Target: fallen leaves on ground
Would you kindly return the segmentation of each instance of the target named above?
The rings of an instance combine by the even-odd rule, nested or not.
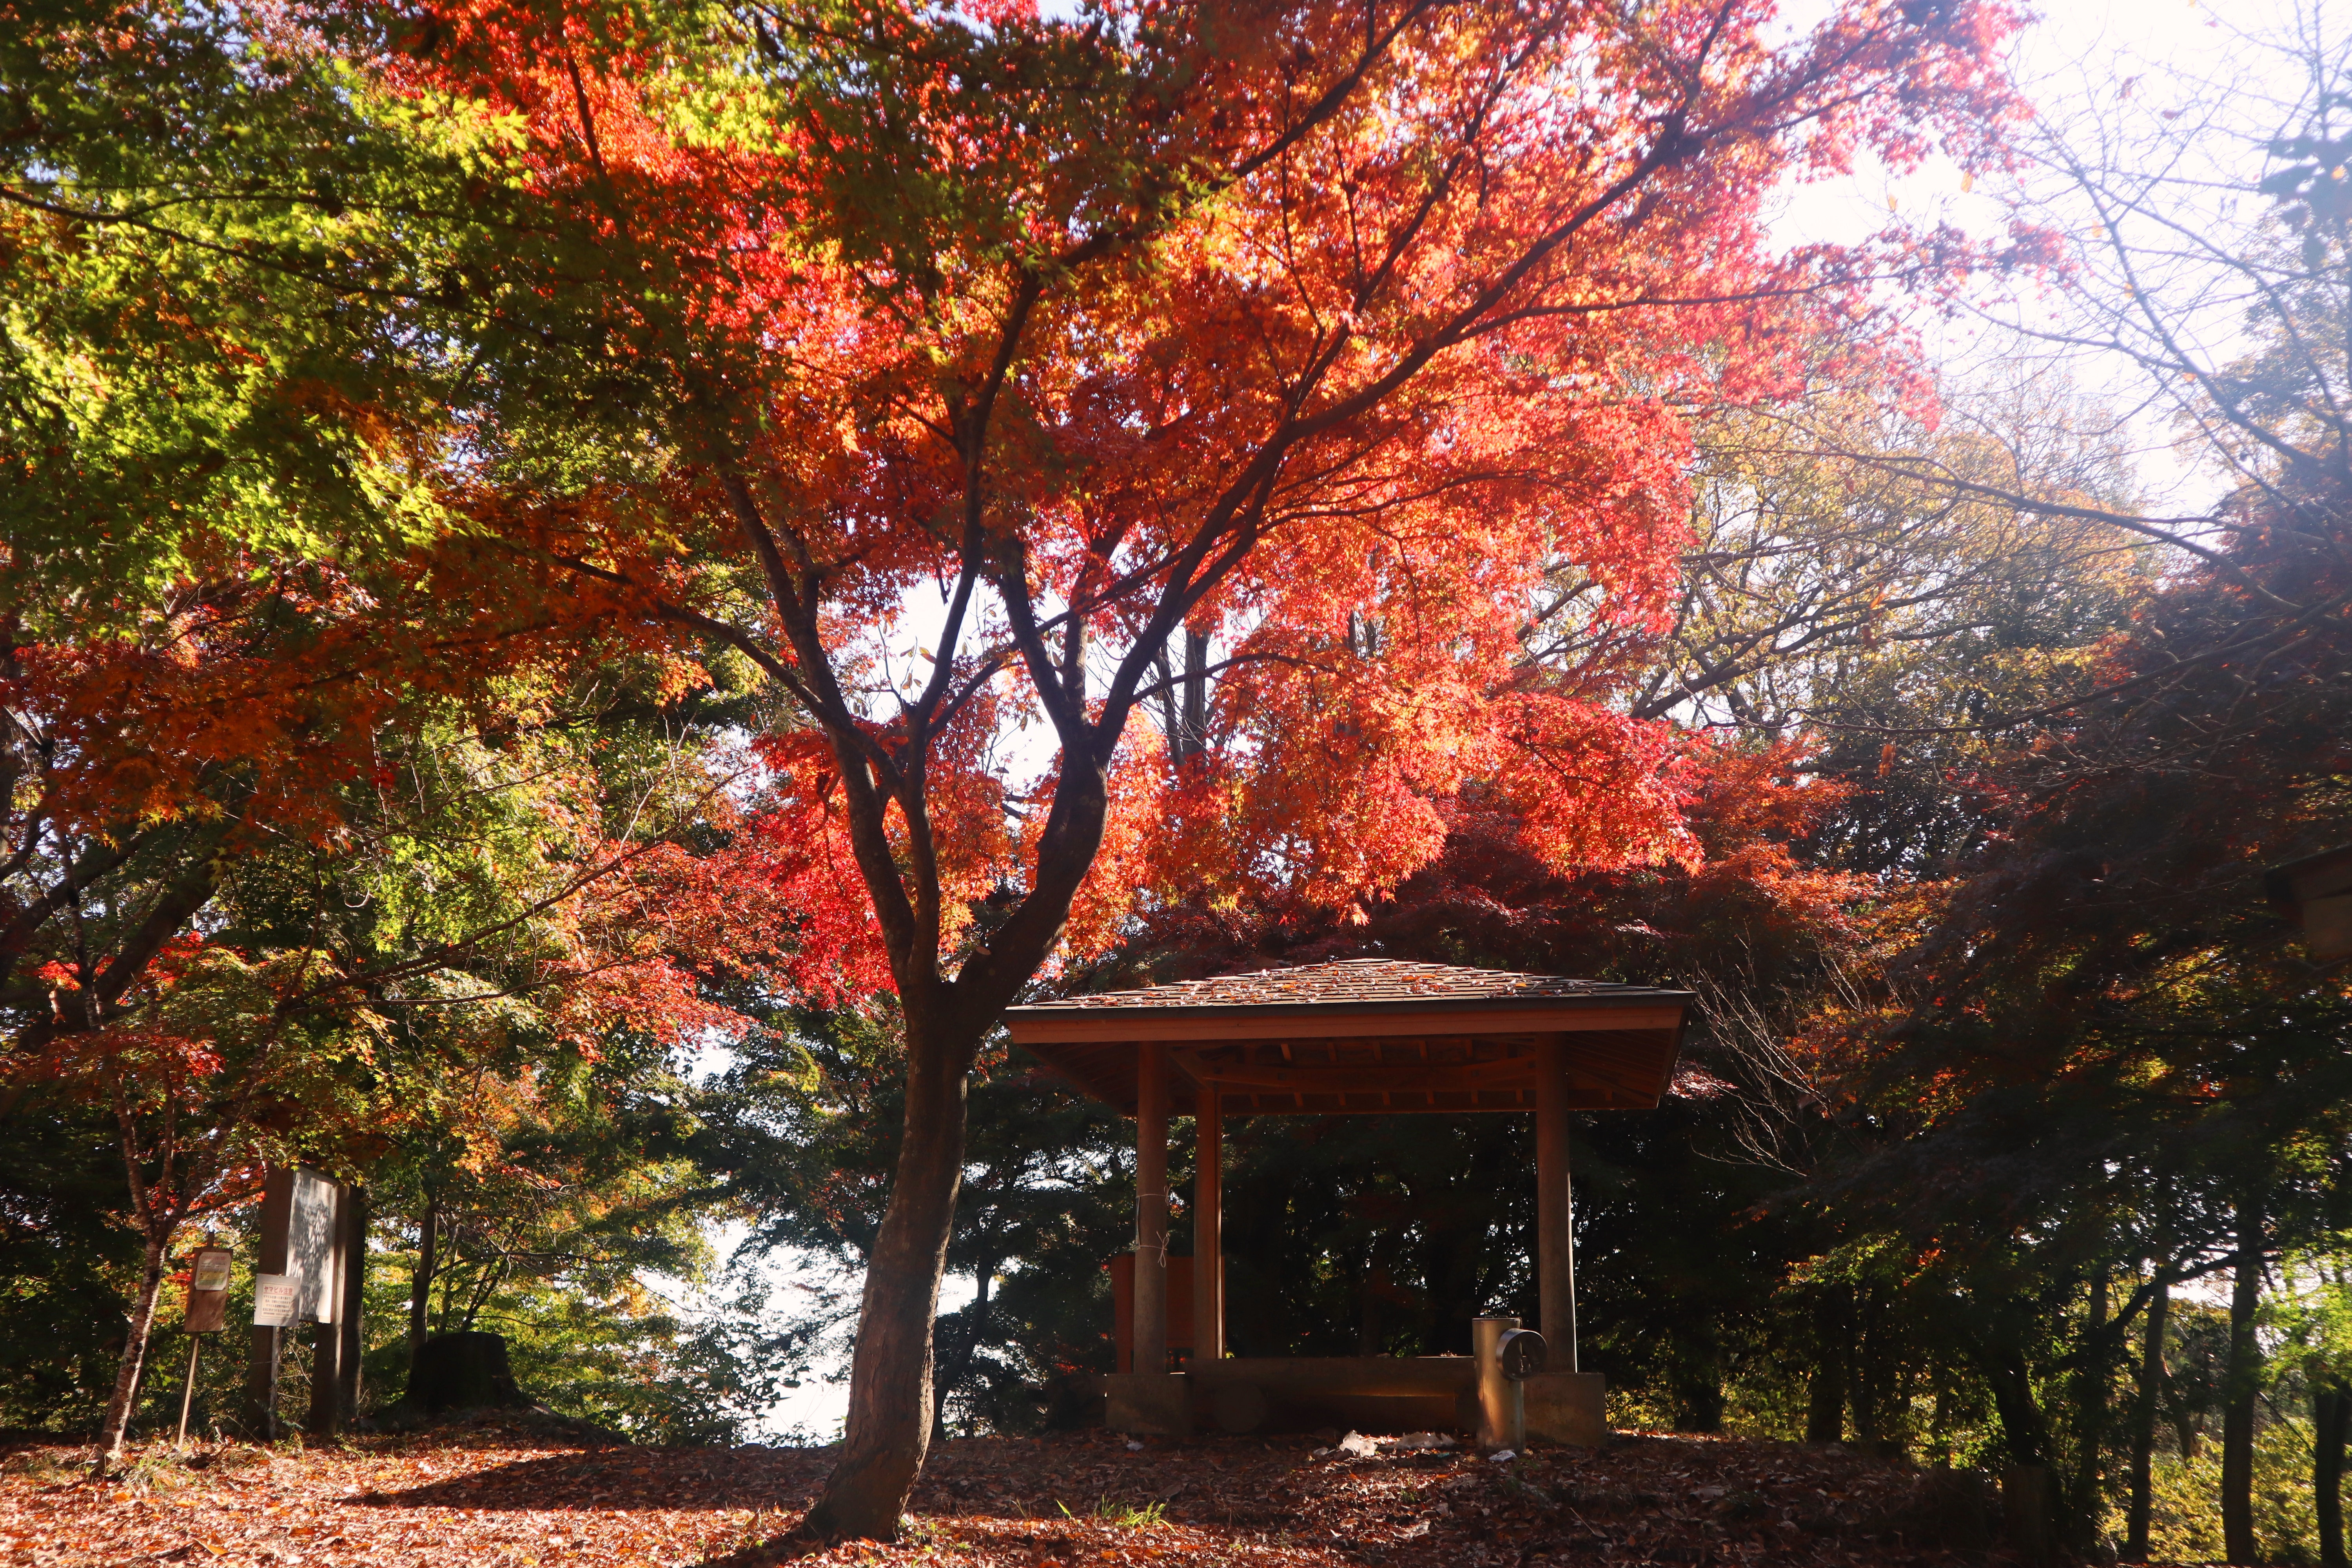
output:
[[[0,1456],[0,1560],[13,1564],[386,1565],[683,1565],[968,1563],[1016,1568],[1192,1561],[1275,1565],[1537,1568],[1548,1563],[1840,1565],[1982,1562],[1984,1520],[1979,1493],[1945,1474],[1836,1450],[1706,1437],[1622,1436],[1604,1448],[1538,1451],[1500,1463],[1461,1449],[1362,1454],[1331,1447],[1332,1436],[1141,1443],[1104,1432],[951,1441],[935,1448],[898,1543],[848,1542],[816,1551],[782,1543],[832,1461],[830,1449],[604,1447],[481,1422],[457,1430],[362,1438],[299,1452],[224,1443],[177,1458],[163,1443],[138,1450],[123,1476],[100,1487],[86,1480],[87,1449],[18,1445]]]

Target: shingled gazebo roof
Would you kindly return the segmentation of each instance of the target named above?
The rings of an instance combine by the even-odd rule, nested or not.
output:
[[[1168,1041],[1173,1067],[1172,1110],[1189,1115],[1202,1085],[1215,1083],[1226,1113],[1324,1113],[1531,1110],[1538,1050],[1549,1037],[1563,1040],[1573,1102],[1589,1109],[1653,1109],[1669,1082],[1692,994],[1589,980],[1387,960],[1358,960],[1242,973],[1011,1008],[1006,1016],[1013,1039],[1091,1095],[1132,1114],[1136,1101],[1138,1045]]]

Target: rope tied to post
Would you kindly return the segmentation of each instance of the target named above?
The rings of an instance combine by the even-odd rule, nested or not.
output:
[[[1130,1249],[1139,1256],[1150,1249],[1141,1233],[1141,1211],[1148,1206],[1149,1200],[1158,1198],[1163,1210],[1167,1207],[1171,1194],[1166,1191],[1138,1190],[1139,1226],[1136,1239]],[[1163,1221],[1162,1232],[1157,1245],[1159,1265],[1165,1268],[1170,1256],[1171,1237]]]

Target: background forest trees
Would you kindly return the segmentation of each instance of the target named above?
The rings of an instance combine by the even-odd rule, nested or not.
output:
[[[662,162],[751,100],[632,97],[635,14],[518,65],[503,14],[314,8],[311,33],[247,37],[187,11],[107,35],[68,7],[0,4],[0,1424],[152,1431],[170,1392],[139,1361],[172,1359],[173,1268],[208,1228],[238,1235],[265,1160],[315,1163],[365,1182],[373,1215],[368,1408],[395,1398],[417,1337],[469,1326],[507,1333],[524,1383],[560,1411],[662,1440],[726,1441],[760,1430],[785,1383],[834,1363],[854,1322],[853,1280],[878,1243],[908,1118],[907,1015],[890,996],[986,952],[1033,897],[1037,835],[1055,791],[1001,788],[1024,727],[994,671],[1026,659],[1047,687],[1099,681],[1105,642],[1133,653],[1108,866],[1041,985],[1062,992],[1365,954],[1677,983],[1704,1003],[1671,1100],[1654,1116],[1590,1119],[1576,1151],[1587,1361],[1610,1375],[1621,1421],[1895,1447],[1927,1458],[2057,1470],[2079,1544],[2110,1530],[2130,1553],[2328,1561],[2352,1377],[2346,1286],[2350,1000],[2262,897],[2267,866],[2352,839],[2352,146],[2345,53],[2284,37],[2308,90],[2297,102],[2236,105],[2141,88],[2146,113],[2084,144],[2021,142],[2044,244],[2068,254],[2066,310],[2042,344],[2105,368],[1952,376],[1932,396],[1855,346],[1894,353],[1852,284],[1855,315],[1789,307],[1759,319],[1749,360],[1671,359],[1669,322],[1643,329],[1673,398],[1580,393],[1580,453],[1626,483],[1582,531],[1531,528],[1448,556],[1441,585],[1290,557],[1229,591],[1190,579],[1094,628],[1063,609],[1132,521],[1052,470],[1030,500],[1066,509],[1076,553],[1011,567],[929,511],[965,466],[876,514],[917,517],[872,561],[836,538],[859,594],[1055,584],[1024,640],[930,648],[887,615],[842,664],[840,690],[793,695],[831,649],[814,585],[790,604],[712,521],[741,504],[667,463],[746,364],[698,355],[712,317],[661,313],[761,287],[778,320],[851,321],[714,257],[793,202],[887,183],[890,171]],[[1460,1352],[1469,1319],[1531,1297],[1527,1129],[1500,1117],[1238,1124],[1227,1131],[1233,1340],[1257,1352]],[[1086,1375],[1109,1363],[1105,1263],[1129,1242],[1133,1181],[1124,1130],[991,1036],[978,1042],[947,1269],[974,1285],[934,1326],[940,1430],[1025,1431],[1083,1418]],[[1406,703],[1438,643],[1414,643],[1414,595],[1483,594],[1476,618],[1496,690],[1603,722],[1639,810],[1566,812],[1486,736],[1461,767]],[[938,747],[948,870],[931,878],[938,952],[884,955],[838,814],[851,750]],[[1010,24],[990,52],[914,31],[814,61],[767,31],[745,35],[821,121],[824,87],[882,58],[1064,79],[1087,58]],[[830,463],[813,486],[871,480],[894,440],[971,458],[970,433],[896,426],[876,410],[939,366],[895,366],[836,427],[784,409]],[[513,115],[383,112],[322,62],[342,57],[437,103],[452,89],[510,94]],[[968,358],[979,317],[918,266],[875,288]],[[1563,477],[1430,471],[1450,527]],[[1024,403],[1020,442],[1093,416],[1071,389],[1072,326]],[[1103,208],[1104,254],[1192,221],[1175,186]],[[2129,431],[2159,421],[2214,504],[2163,505]],[[1332,780],[1392,806],[1392,834],[1328,828]],[[1174,360],[1195,323],[1181,310],[1120,320]],[[907,804],[869,805],[871,848],[912,855]],[[198,1422],[234,1420],[230,1358],[215,1358]],[[720,226],[664,251],[646,216],[683,212]],[[2227,180],[2172,179],[2182,151],[2224,164]],[[2117,365],[2144,372],[2149,402],[2118,408]]]

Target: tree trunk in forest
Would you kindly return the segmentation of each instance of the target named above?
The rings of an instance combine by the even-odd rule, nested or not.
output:
[[[420,1224],[419,1249],[411,1278],[409,1324],[409,1364],[413,1371],[418,1352],[428,1333],[430,1290],[436,1266],[436,1247],[439,1214],[437,1195],[428,1190]]]
[[[2260,1205],[2242,1198],[2238,1209],[2238,1229],[2225,1387],[2221,1476],[2221,1508],[2226,1561],[2232,1564],[2254,1564],[2258,1560],[2252,1510],[2253,1434],[2260,1371],[2260,1352],[2254,1321],[2263,1274],[2264,1228]]]
[[[2341,1485],[2347,1436],[2352,1436],[2352,1390],[2330,1380],[2317,1383],[2314,1392],[2314,1491],[2321,1568],[2346,1568],[2341,1494]]]
[[[1421,1262],[1422,1274],[1428,1293],[1421,1354],[1426,1356],[1463,1353],[1454,1338],[1453,1330],[1462,1316],[1455,1309],[1454,1284],[1459,1272],[1458,1260],[1465,1243],[1454,1226],[1445,1225],[1425,1226]]]
[[[1814,1305],[1816,1358],[1810,1380],[1805,1440],[1813,1443],[1837,1443],[1843,1439],[1847,1396],[1846,1373],[1851,1355],[1849,1304],[1834,1294],[1824,1294]]]
[[[1422,1226],[1421,1267],[1428,1298],[1422,1355],[1463,1355],[1470,1351],[1472,1321],[1481,1309],[1481,1259],[1487,1247],[1486,1237],[1444,1217],[1453,1215],[1463,1194],[1492,1192],[1504,1178],[1497,1154],[1482,1146],[1457,1177],[1449,1176],[1430,1190],[1428,1212],[1437,1216]]]
[[[1832,1444],[1843,1439],[1844,1395],[1842,1363],[1832,1352],[1816,1363],[1809,1381],[1808,1405],[1805,1441],[1812,1443]]]
[[[1853,1295],[1844,1383],[1850,1445],[1864,1452],[1877,1453],[1884,1436],[1882,1372],[1878,1364],[1870,1292],[1858,1287]]]
[[[1367,1249],[1362,1269],[1360,1275],[1357,1354],[1365,1358],[1381,1353],[1384,1337],[1385,1317],[1382,1299],[1389,1287],[1389,1276],[1384,1265],[1379,1261],[1380,1253],[1376,1247]],[[1193,1254],[1196,1281],[1204,1252],[1196,1241]],[[1196,1337],[1200,1332],[1201,1314],[1196,1305],[1194,1318]],[[1196,1348],[1195,1358],[1202,1357],[1204,1352]]]
[[[2004,1336],[1997,1342],[1979,1342],[1979,1361],[1991,1392],[2013,1466],[2023,1468],[2042,1467],[2048,1465],[2049,1436],[2047,1421],[2033,1394],[2030,1372],[2013,1337]]]
[[[2164,1371],[2164,1347],[2168,1320],[2169,1281],[2162,1275],[2160,1259],[2154,1289],[2149,1301],[2137,1375],[2133,1417],[2130,1488],[2125,1556],[2134,1562],[2147,1562],[2152,1506],[2152,1458],[2155,1431],[2158,1421]]]
[[[127,1338],[114,1386],[103,1416],[92,1473],[95,1479],[103,1479],[121,1457],[141,1378],[164,1272],[169,1237],[151,1235],[145,1247],[141,1281],[127,1328]]]
[[[1183,635],[1185,646],[1185,676],[1183,689],[1182,715],[1189,743],[1189,754],[1199,754],[1205,751],[1208,730],[1206,696],[1208,684],[1206,673],[1208,639],[1188,628]]]
[[[2114,1348],[2109,1327],[2111,1311],[2110,1276],[2103,1268],[2094,1277],[2090,1285],[2088,1319],[2074,1387],[2077,1438],[2072,1472],[2067,1478],[2064,1517],[2060,1525],[2070,1545],[2087,1549],[2095,1539],[2104,1489],[2103,1466],[2110,1413],[2109,1395]]]
[[[339,1310],[338,1405],[341,1421],[356,1421],[363,1396],[362,1361],[365,1350],[364,1312],[370,1214],[365,1190],[355,1184],[345,1189],[341,1235],[345,1252],[343,1297]]]
[[[977,1348],[986,1331],[990,1309],[991,1285],[994,1271],[1003,1259],[992,1258],[981,1259],[975,1272],[976,1295],[967,1315],[969,1325],[958,1348],[954,1365],[936,1380],[931,1442],[944,1441],[944,1406],[948,1396],[967,1383],[976,1361]]]
[[[1720,1330],[1717,1321],[1710,1317],[1698,1328],[1675,1336],[1673,1382],[1675,1402],[1675,1430],[1682,1432],[1715,1435],[1722,1430],[1724,1405]]]
[[[1207,638],[1188,630],[1182,634],[1185,650],[1181,678],[1170,670],[1167,648],[1162,649],[1157,664],[1162,685],[1163,723],[1170,763],[1179,766],[1206,750],[1207,726]]]
[[[903,1131],[887,1210],[869,1253],[852,1363],[851,1399],[840,1458],[797,1532],[817,1540],[893,1538],[929,1444],[934,1404],[932,1330],[962,1170],[966,1129],[968,1044],[939,1037],[917,1006],[906,1010],[908,1070]]]

